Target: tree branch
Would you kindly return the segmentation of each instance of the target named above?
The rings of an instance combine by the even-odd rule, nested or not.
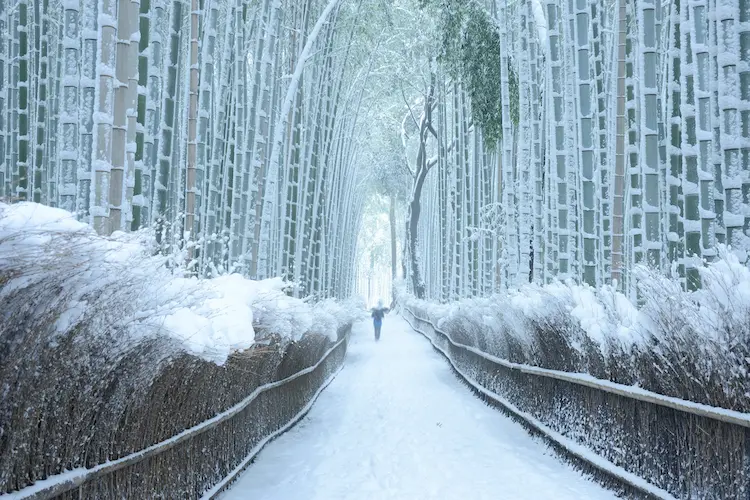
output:
[[[402,97],[409,111],[409,115],[410,115],[416,127],[419,128],[419,124],[416,118],[413,113],[411,106],[408,101],[405,95],[405,93],[403,87],[403,82],[400,82],[399,86],[400,88]]]

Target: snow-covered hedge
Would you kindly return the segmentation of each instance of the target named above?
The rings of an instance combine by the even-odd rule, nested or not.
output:
[[[297,340],[309,333],[335,336],[339,324],[350,323],[357,308],[331,300],[312,305],[284,294],[285,283],[280,279],[252,281],[235,274],[204,280],[182,277],[179,270],[168,269],[169,257],[157,254],[149,244],[151,234],[147,232],[133,234],[117,233],[110,238],[98,237],[90,226],[76,221],[69,212],[32,203],[21,203],[14,205],[0,205],[0,301],[10,301],[13,295],[40,283],[55,288],[55,293],[44,309],[35,312],[42,318],[54,316],[53,329],[47,333],[53,338],[71,331],[83,323],[102,336],[117,332],[117,344],[135,342],[156,336],[168,337],[176,349],[181,349],[222,365],[230,353],[251,347],[256,339],[256,330],[278,336],[285,340]],[[4,310],[6,315],[14,312],[12,307]]]
[[[637,270],[643,304],[639,308],[610,287],[596,289],[571,283],[557,283],[546,286],[530,285],[512,293],[485,298],[466,299],[447,305],[418,300],[401,291],[398,301],[414,311],[429,318],[457,341],[477,347],[490,354],[514,362],[558,370],[589,374],[597,378],[639,387],[668,396],[743,412],[750,412],[750,273],[731,252],[723,252],[720,260],[701,269],[703,288],[695,292],[683,292],[678,282],[644,269]]]
[[[168,259],[151,248],[149,233],[116,234],[109,238],[98,237],[89,227],[74,220],[68,212],[30,203],[0,206],[0,449],[0,492],[11,491],[65,470],[91,466],[129,454],[168,438],[231,407],[263,383],[282,378],[316,363],[333,342],[342,336],[365,310],[363,304],[328,300],[313,304],[286,296],[282,280],[255,282],[233,275],[204,280],[183,277],[181,270],[168,268]],[[273,415],[263,426],[275,424]],[[283,401],[295,401],[288,393]]]
[[[657,498],[708,498],[745,499],[750,488],[750,475],[746,466],[750,457],[750,431],[745,417],[732,411],[749,412],[750,323],[749,296],[750,272],[731,255],[724,253],[722,259],[702,270],[703,290],[686,294],[671,280],[640,270],[643,304],[639,309],[609,287],[597,290],[568,283],[540,287],[530,286],[509,294],[442,305],[418,300],[400,290],[397,301],[406,308],[405,316],[446,355],[459,374],[490,401],[542,434],[575,457],[573,461],[627,497],[641,498],[643,491],[661,490]],[[524,364],[557,371],[527,369]],[[709,409],[689,401],[721,408]]]

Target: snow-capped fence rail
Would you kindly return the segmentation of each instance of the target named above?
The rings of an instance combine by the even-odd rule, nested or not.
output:
[[[458,374],[480,394],[547,438],[554,446],[617,488],[648,498],[703,498],[746,499],[750,497],[750,415],[673,398],[640,389],[593,378],[589,375],[569,373],[514,363],[489,355],[474,347],[459,343],[431,321],[404,307],[406,318],[415,330],[426,336],[449,361]]]
[[[0,497],[37,500],[56,498],[137,498],[160,497],[212,498],[236,477],[268,442],[298,421],[310,408],[319,394],[335,376],[342,366],[346,352],[350,326],[339,331],[339,339],[312,365],[287,376],[289,369],[299,364],[298,356],[284,356],[276,360],[277,380],[259,386],[246,397],[228,409],[167,439],[136,452],[92,467],[73,470],[46,478],[18,491],[11,492]],[[305,359],[319,351],[322,346],[315,342],[304,342]],[[257,380],[259,373],[247,372],[246,377]],[[158,418],[170,418],[167,414]]]

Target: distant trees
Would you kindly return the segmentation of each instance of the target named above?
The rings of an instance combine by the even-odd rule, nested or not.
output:
[[[388,211],[390,238],[390,256],[391,278],[396,279],[398,272],[398,255],[397,251],[399,230],[401,229],[400,219],[397,218],[397,207],[406,205],[410,197],[410,188],[414,178],[403,154],[403,145],[396,140],[397,136],[392,130],[382,130],[377,130],[378,136],[372,140],[385,140],[386,143],[378,146],[384,152],[382,156],[372,158],[373,177],[372,181],[375,193],[388,199]]]
[[[391,244],[393,240],[389,240],[389,234],[392,228],[389,213],[388,214],[390,202],[388,197],[373,193],[365,204],[358,244],[357,275],[356,293],[366,299],[372,304],[378,299],[385,300],[392,295],[392,289],[394,278],[392,272],[392,263]]]
[[[407,188],[404,198],[406,215],[402,261],[404,276],[417,294],[448,298],[455,296],[457,287],[467,294],[491,291],[497,279],[492,261],[500,253],[496,228],[487,229],[487,206],[497,202],[499,194],[499,180],[489,165],[497,163],[497,153],[483,150],[482,130],[475,125],[471,112],[471,93],[483,102],[486,110],[500,107],[499,93],[489,85],[494,77],[492,72],[484,72],[479,62],[483,58],[499,57],[499,50],[492,51],[466,45],[468,38],[482,35],[490,44],[493,39],[482,11],[458,2],[418,2],[411,0],[398,0],[389,11],[384,50],[397,73],[393,81],[386,82],[392,97],[379,99],[379,104],[388,106],[391,126],[398,134],[401,144],[393,144],[394,130],[377,132],[391,139],[380,141],[388,157],[395,147],[401,155],[392,171],[403,177],[398,186]],[[446,37],[438,27],[458,27],[449,40],[457,45],[457,52],[449,54],[443,50]],[[488,122],[498,117],[489,111],[485,115]],[[428,3],[430,8],[422,10],[417,8]],[[495,134],[502,124],[495,122]],[[489,92],[481,93],[483,85]],[[494,75],[499,76],[499,67]]]

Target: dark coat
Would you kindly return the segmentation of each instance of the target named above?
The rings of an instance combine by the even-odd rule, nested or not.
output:
[[[384,316],[390,310],[387,308],[374,308],[373,307],[371,317],[376,321],[382,321],[382,320]]]

